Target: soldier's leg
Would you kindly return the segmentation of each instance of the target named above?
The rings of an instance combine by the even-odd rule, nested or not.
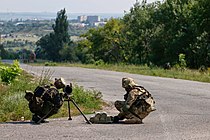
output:
[[[34,123],[38,123],[43,116],[44,115],[40,115],[34,114],[33,113],[32,120]],[[47,123],[49,121],[47,121],[43,119],[40,123]]]
[[[113,123],[117,123],[121,120],[125,119],[126,117],[125,118],[126,114],[127,113],[121,112],[116,116],[114,116],[113,121]]]
[[[143,120],[136,117],[132,117],[134,118],[127,119],[123,122],[126,124],[142,124],[143,122],[141,121]]]
[[[144,106],[142,106],[140,107],[135,110],[132,110],[136,113],[134,114],[138,114],[138,115],[142,120],[149,115],[150,111],[147,111]]]
[[[123,105],[124,107],[125,101],[115,101],[115,103],[114,104],[116,109],[121,112],[122,110]]]
[[[117,116],[114,116],[113,121],[113,123],[117,123],[120,121],[118,120],[123,120],[125,118],[125,114],[126,113],[122,112],[122,108],[125,103],[125,101],[116,101],[114,104],[116,109],[120,112]]]
[[[125,119],[124,123],[129,124],[141,124],[142,123],[142,119],[141,114],[143,112],[139,112],[138,108],[137,108],[133,106],[132,106],[128,112],[127,113],[125,117],[126,117],[126,121]]]
[[[142,121],[147,115],[148,117],[149,112],[146,111],[144,106],[136,107],[132,106],[134,107],[131,107],[130,111],[132,112],[129,113],[125,115],[127,116],[125,116],[127,120],[124,121],[125,123],[130,124],[139,124],[143,123]]]
[[[37,115],[38,114],[33,114],[32,119],[33,122],[36,123],[42,118]]]
[[[51,117],[53,115],[58,113],[59,109],[60,108],[52,107],[51,108],[50,112],[48,112],[49,114],[45,117],[47,118]]]

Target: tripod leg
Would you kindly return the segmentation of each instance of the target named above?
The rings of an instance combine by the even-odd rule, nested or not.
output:
[[[70,110],[70,103],[68,99],[68,110],[69,116],[68,120],[72,120]]]
[[[91,123],[82,112],[74,101],[75,100],[71,99],[72,102],[82,115],[84,117],[88,124],[92,124]]]

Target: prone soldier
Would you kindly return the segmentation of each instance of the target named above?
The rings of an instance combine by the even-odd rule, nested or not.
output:
[[[145,117],[149,115],[149,113],[156,110],[154,106],[155,102],[153,98],[149,92],[143,87],[136,84],[132,78],[122,78],[122,87],[125,88],[126,92],[126,93],[124,96],[125,101],[116,101],[115,104],[116,109],[120,112],[117,116],[114,116],[114,118],[113,123],[117,123],[121,120],[125,120],[122,122],[127,123],[138,123],[136,124],[142,123],[142,121]]]

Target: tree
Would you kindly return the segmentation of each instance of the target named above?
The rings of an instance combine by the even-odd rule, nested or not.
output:
[[[3,45],[1,43],[0,45],[0,58],[5,59],[7,56],[7,51],[5,50]]]
[[[87,40],[82,42],[79,46],[88,46],[86,53],[89,53],[94,60],[102,60],[109,63],[124,62],[132,64],[154,64],[160,66],[168,62],[174,66],[179,60],[179,54],[185,54],[186,66],[193,68],[198,68],[202,66],[206,67],[210,66],[210,25],[209,27],[210,19],[210,5],[209,0],[203,0],[199,1],[193,0],[166,0],[162,2],[155,2],[147,5],[146,0],[143,0],[141,3],[137,1],[127,14],[126,12],[122,20],[111,20],[103,27],[89,30],[85,36]]]
[[[189,18],[190,24],[189,28],[192,30],[191,33],[192,35],[193,33],[193,38],[191,41],[189,48],[187,48],[187,55],[186,59],[189,66],[192,68],[209,67],[210,65],[210,21],[210,14],[209,16],[210,8],[210,4],[208,0],[202,0],[200,1],[195,1],[193,6],[192,9],[192,13],[191,13]]]
[[[155,28],[153,23],[152,16],[156,8],[157,3],[147,4],[145,0],[143,0],[142,3],[138,2],[136,2],[132,8],[131,8],[129,13],[126,14],[123,18],[124,23],[127,31],[125,31],[125,33],[127,40],[129,40],[127,47],[129,47],[131,54],[129,57],[130,63],[141,64],[149,63],[149,59],[151,51],[150,42],[150,41],[154,35],[153,33]]]
[[[61,10],[57,13],[57,17],[55,21],[55,25],[54,23],[52,27],[54,31],[55,32],[46,35],[39,40],[38,40],[36,44],[37,44],[38,48],[36,51],[36,52],[40,52],[44,53],[44,56],[48,59],[54,61],[61,61],[61,55],[60,51],[65,47],[63,46],[67,46],[71,43],[69,34],[68,33],[68,23],[67,19],[66,10],[64,9],[62,10]]]
[[[107,63],[114,63],[123,61],[124,59],[122,55],[123,48],[122,47],[120,35],[122,28],[123,30],[123,25],[119,19],[110,19],[104,27],[94,28],[90,30],[85,34],[83,36],[89,41],[85,41],[83,40],[79,43],[80,49],[82,46],[85,50],[86,47],[88,49],[87,53],[93,55],[93,59],[96,61],[98,60],[102,60]]]

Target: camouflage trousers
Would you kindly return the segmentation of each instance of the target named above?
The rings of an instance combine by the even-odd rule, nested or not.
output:
[[[118,116],[121,120],[126,119],[128,120],[125,120],[125,123],[142,123],[142,120],[148,115],[149,115],[150,112],[145,111],[143,107],[144,106],[135,107],[137,106],[132,105],[128,111],[123,111],[123,109],[122,109],[125,104],[125,101],[116,101],[115,104],[116,109],[120,112],[118,115]]]

